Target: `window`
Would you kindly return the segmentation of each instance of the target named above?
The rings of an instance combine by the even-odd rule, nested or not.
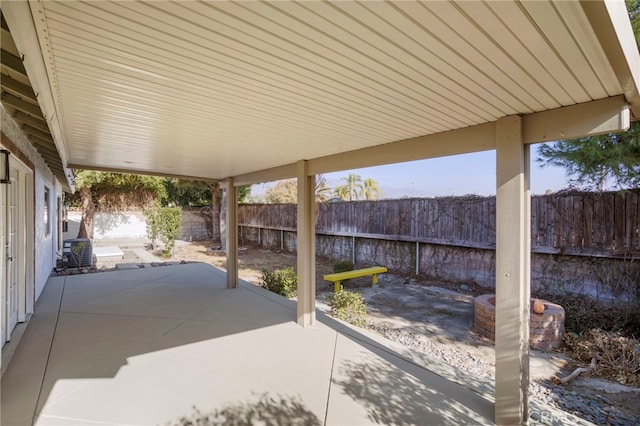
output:
[[[62,212],[63,208],[62,203],[62,197],[57,197],[56,219],[57,221],[57,238],[58,250],[62,252],[63,244],[63,216]]]
[[[45,234],[46,236],[50,235],[51,229],[49,217],[50,211],[49,207],[50,197],[50,192],[49,188],[45,186],[44,189],[44,204],[43,211],[44,209],[43,219],[45,227]]]

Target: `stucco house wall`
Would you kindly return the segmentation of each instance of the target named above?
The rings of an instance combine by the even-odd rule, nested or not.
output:
[[[57,198],[63,196],[62,186],[50,170],[43,159],[1,104],[0,107],[0,120],[2,132],[34,165],[34,207],[33,211],[35,216],[34,239],[35,260],[34,271],[34,301],[38,299],[56,262],[58,250],[58,235]],[[49,218],[50,232],[46,233],[44,217],[44,197],[45,187],[49,187]],[[27,293],[31,290],[27,287]]]

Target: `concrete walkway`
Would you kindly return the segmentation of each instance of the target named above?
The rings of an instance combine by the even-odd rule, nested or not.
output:
[[[295,323],[295,303],[242,281],[238,289],[225,289],[225,274],[207,264],[191,264],[51,278],[2,381],[1,425],[128,425],[179,424],[180,419],[194,420],[221,411],[229,421],[258,413],[275,424],[328,425],[391,424],[491,424],[493,419],[492,384],[464,375],[358,328],[353,328],[318,313],[318,325],[304,329]]]

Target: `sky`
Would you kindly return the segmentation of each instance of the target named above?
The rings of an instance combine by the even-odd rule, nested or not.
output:
[[[378,183],[382,192],[382,198],[456,196],[472,194],[482,196],[496,195],[495,151],[485,151],[483,152],[409,162],[325,174],[328,185],[333,188],[344,183],[340,178],[354,172],[364,178],[374,178]],[[531,194],[544,194],[547,190],[556,191],[566,188],[569,184],[564,169],[550,166],[541,168],[537,162],[537,148],[533,146],[531,152]],[[256,196],[264,193],[273,184],[262,184],[252,186],[252,195]]]

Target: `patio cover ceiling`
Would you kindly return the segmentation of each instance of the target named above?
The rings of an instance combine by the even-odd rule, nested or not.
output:
[[[108,1],[85,2],[34,1],[2,3],[3,11],[13,34],[65,165],[72,167],[219,179],[238,176],[237,183],[294,176],[296,161],[319,159],[309,170],[319,172],[493,148],[494,128],[483,126],[509,115],[523,115],[527,143],[607,131],[608,126],[574,132],[562,126],[575,124],[560,114],[560,123],[545,111],[587,103],[589,109],[564,109],[574,121],[582,115],[607,114],[630,105],[632,116],[640,117],[640,61],[624,2],[525,1],[413,2],[176,2]],[[396,157],[382,154],[359,163],[340,161],[341,154],[406,140],[403,149],[416,152]],[[447,148],[447,139],[428,137],[450,131],[464,142],[459,148]]]

